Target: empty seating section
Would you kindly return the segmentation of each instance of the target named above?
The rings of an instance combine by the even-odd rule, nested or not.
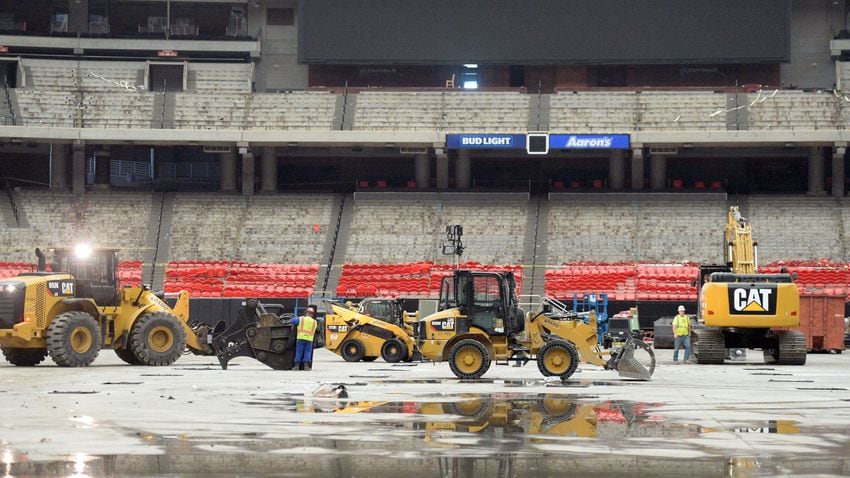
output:
[[[19,261],[0,261],[0,279],[12,277],[24,272],[31,272],[37,269],[35,263]]]
[[[748,210],[743,213],[750,220],[753,230],[753,238],[758,244],[759,261],[763,263],[774,261],[793,259],[823,259],[844,260],[846,247],[842,242],[843,235],[841,229],[844,214],[836,199],[793,196],[750,196]]]
[[[77,91],[80,87],[80,78],[78,66],[78,62],[74,61],[38,60],[40,59],[26,59],[22,61],[22,65],[26,74],[26,86],[36,89],[45,90]]]
[[[550,97],[550,130],[567,131],[577,133],[601,133],[624,132],[634,129],[638,119],[637,113],[638,95],[634,92],[560,92]]]
[[[644,300],[696,300],[697,290],[690,282],[698,276],[698,266],[690,264],[653,264],[631,263],[577,262],[566,264],[559,268],[546,270],[545,294],[561,299],[571,299],[575,294],[594,293],[607,293],[609,300],[625,301]]]
[[[289,93],[257,93],[252,96],[250,108],[245,121],[245,128],[254,130],[275,129],[285,129],[329,131],[332,125],[336,106],[336,95],[325,92],[293,92]]]
[[[830,92],[817,93],[788,90],[763,90],[749,95],[749,130],[796,130],[841,129],[842,111],[842,106],[847,109],[847,102]]]
[[[454,268],[451,264],[440,264],[428,261],[414,263],[394,264],[344,264],[336,294],[341,297],[366,297],[370,296],[435,298],[439,296],[440,286],[443,277],[452,276]],[[475,262],[466,262],[457,266],[462,269],[490,272],[499,272],[512,271],[516,277],[518,294],[522,289],[522,268],[518,265],[485,265]]]
[[[253,297],[290,298],[307,297],[312,294],[318,271],[318,265],[281,264],[250,263],[239,261],[171,261],[166,270],[165,293],[176,293],[186,289],[192,297]]]
[[[71,128],[79,126],[82,122],[81,100],[79,94],[71,91],[47,90],[32,90],[18,89],[16,93],[20,111],[20,116],[17,123],[21,125],[38,126],[65,127]]]
[[[123,128],[146,129],[150,128],[153,112],[154,94],[142,91],[128,91],[112,93],[97,93],[84,95],[82,101],[82,123],[83,127],[102,128]]]
[[[672,92],[644,91],[637,95],[638,105],[637,128],[644,130],[727,130],[726,113],[717,113],[727,108],[727,95],[722,93],[704,92]]]
[[[81,61],[78,66],[81,89],[86,92],[106,92],[110,93],[121,92],[145,92],[147,88],[144,79],[145,63],[139,62],[117,62]]]
[[[212,93],[251,93],[252,67],[250,63],[231,64],[213,63],[189,63],[188,72],[190,87],[194,86],[194,91]]]
[[[676,196],[674,200],[668,195],[570,195],[554,196],[550,204],[549,223],[549,262],[553,264],[586,260],[605,261],[647,260],[652,261],[691,261],[716,262],[722,258],[723,251],[719,240],[726,213],[726,200],[721,196]]]
[[[87,243],[93,246],[120,249],[119,257],[123,259],[139,259],[148,249],[146,243],[149,232],[152,201],[151,193],[125,192],[94,192],[79,196],[67,193],[21,190],[16,199],[28,226],[17,228],[0,228],[0,244],[9,252],[3,255],[5,260],[31,261],[33,257],[33,247],[70,247],[79,243]]]
[[[375,92],[365,91],[357,94],[357,100],[353,126],[354,130],[381,131],[411,130],[469,132],[488,133],[523,132],[528,130],[529,95],[525,95],[518,92],[484,92],[428,91],[406,92],[387,91]]]
[[[290,195],[258,196],[247,199],[243,197],[200,193],[177,194],[174,205],[170,254],[172,260],[219,260],[229,258],[251,262],[265,262],[291,264],[315,264],[320,262],[333,205],[333,195]]]
[[[242,129],[245,125],[249,94],[241,93],[224,92],[216,94],[204,93],[176,93],[174,97],[175,104],[173,126],[175,128],[198,129]]]
[[[723,93],[686,91],[633,91],[631,92],[561,92],[551,96],[550,109],[550,129],[559,129],[581,133],[607,133],[634,130],[726,130],[726,114],[716,112],[727,109],[727,95]]]
[[[802,296],[809,294],[839,296],[847,298],[850,286],[850,264],[843,262],[834,262],[823,260],[815,261],[791,260],[789,261],[774,262],[759,268],[760,272],[767,273],[778,273],[784,269],[791,273],[797,273],[796,283]]]
[[[385,200],[387,199],[355,199],[349,240],[344,263],[403,263],[410,260],[439,260],[442,256],[440,246],[445,237],[445,226],[459,224],[464,227],[463,241],[466,248],[463,258],[489,264],[508,263],[519,263],[522,258],[528,207],[527,200],[505,200],[493,199],[481,200],[458,198]]]

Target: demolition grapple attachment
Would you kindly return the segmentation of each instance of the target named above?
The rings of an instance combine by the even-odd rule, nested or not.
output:
[[[276,370],[289,370],[294,366],[295,344],[296,334],[288,320],[280,318],[274,314],[266,311],[257,299],[248,299],[234,322],[222,332],[214,336],[212,342],[213,349],[223,369],[227,369],[228,362],[237,357],[251,357]]]

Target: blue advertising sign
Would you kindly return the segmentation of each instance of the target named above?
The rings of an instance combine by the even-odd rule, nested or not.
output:
[[[627,134],[550,134],[549,139],[549,143],[550,149],[630,149],[630,136]]]
[[[446,134],[446,147],[449,149],[525,149],[526,134]]]

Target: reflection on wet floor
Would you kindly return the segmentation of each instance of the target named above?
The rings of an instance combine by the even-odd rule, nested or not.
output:
[[[592,386],[615,386],[634,385],[640,382],[635,382],[626,380],[616,381],[594,380],[546,380],[542,379],[522,380],[498,379],[478,379],[467,382],[479,384],[493,384],[502,385],[506,387],[528,387],[539,386],[555,388],[586,388]],[[370,383],[381,384],[400,384],[411,385],[434,384],[454,384],[467,381],[455,379],[380,379],[384,377],[378,377],[378,380],[371,380]],[[376,378],[373,376],[350,375],[351,378]]]

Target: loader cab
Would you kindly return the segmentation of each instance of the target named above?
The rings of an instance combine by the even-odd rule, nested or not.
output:
[[[489,335],[510,335],[524,330],[524,313],[519,309],[516,291],[516,283],[513,273],[474,272],[459,270],[453,276],[444,278],[441,287],[439,310],[446,310],[457,307],[468,320],[467,326],[474,326],[486,331]]]
[[[102,306],[117,305],[118,300],[117,279],[117,249],[53,249],[53,272],[66,272],[74,276],[75,287],[74,296],[78,298],[89,298],[94,300],[97,305]]]

